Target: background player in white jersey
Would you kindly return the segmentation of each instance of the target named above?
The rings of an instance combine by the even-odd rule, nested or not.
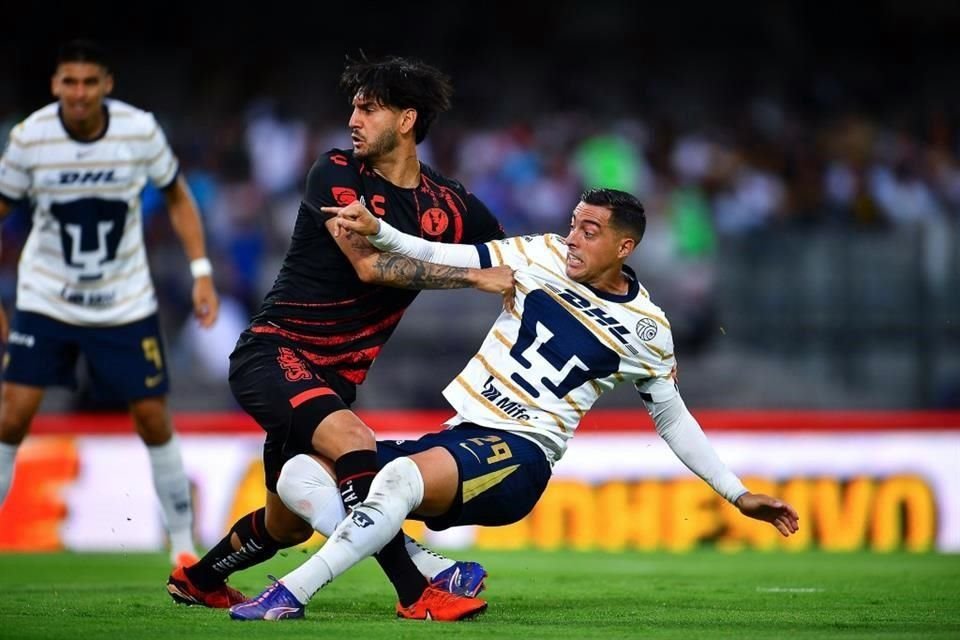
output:
[[[114,83],[102,49],[90,42],[73,41],[61,47],[50,88],[57,101],[33,113],[11,131],[8,145],[0,161],[0,219],[19,202],[28,200],[33,208],[32,227],[19,261],[16,307],[10,326],[0,307],[0,328],[7,343],[0,406],[0,502],[11,486],[15,456],[48,386],[75,386],[76,359],[83,353],[97,389],[127,402],[137,431],[148,448],[154,482],[170,537],[172,563],[195,561],[190,490],[165,400],[169,387],[154,290],[144,247],[140,195],[148,179],[163,192],[172,224],[186,252],[194,279],[193,308],[202,326],[209,327],[217,318],[218,304],[198,210],[163,133],[152,114],[107,97]]]
[[[632,194],[602,188],[586,192],[574,210],[569,234],[516,237],[472,246],[441,245],[400,233],[358,204],[323,210],[337,214],[340,228],[368,235],[376,248],[450,266],[509,266],[515,269],[516,293],[492,327],[478,353],[443,393],[457,412],[446,430],[411,442],[378,442],[378,456],[384,464],[374,480],[367,499],[334,527],[345,512],[339,509],[329,461],[301,455],[286,463],[277,488],[282,499],[330,539],[313,557],[251,601],[230,608],[236,619],[271,619],[302,616],[305,605],[315,592],[394,536],[408,515],[425,521],[434,530],[465,524],[500,525],[515,522],[530,512],[545,488],[554,463],[561,458],[580,421],[603,392],[624,381],[634,384],[661,435],[681,461],[747,516],[772,523],[784,537],[798,530],[798,515],[790,505],[766,495],[750,493],[717,456],[678,393],[675,376],[676,365],[669,324],[625,262],[644,235],[644,208]]]

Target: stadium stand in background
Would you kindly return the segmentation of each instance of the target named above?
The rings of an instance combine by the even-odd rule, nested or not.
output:
[[[732,14],[721,8],[628,8],[582,16],[574,2],[558,2],[546,13],[530,8],[490,8],[480,16],[434,6],[434,19],[449,26],[432,40],[411,45],[391,32],[389,18],[367,25],[375,53],[403,53],[441,60],[457,79],[455,117],[441,122],[422,152],[428,163],[459,179],[494,209],[510,234],[567,227],[569,205],[583,187],[601,185],[637,192],[648,206],[650,227],[633,265],[674,321],[685,397],[695,407],[960,408],[960,103],[950,35],[960,23],[960,9],[944,3],[884,3],[867,17],[853,4],[820,9],[795,5],[759,6]],[[327,92],[353,42],[338,35],[319,44],[307,36],[312,16],[280,12],[257,24],[238,18],[218,31],[198,26],[197,9],[175,8],[157,22],[149,48],[132,37],[147,26],[132,17],[127,38],[112,41],[119,58],[117,98],[151,103],[177,151],[205,217],[224,305],[216,334],[201,336],[190,321],[184,260],[155,193],[145,194],[148,241],[172,358],[175,408],[234,408],[225,381],[226,355],[268,286],[287,245],[307,167],[320,150],[348,144],[345,101]],[[418,300],[368,381],[362,407],[443,407],[440,386],[475,349],[497,303],[471,293],[427,294]],[[0,82],[0,136],[48,99],[43,79],[47,43],[13,39],[2,45],[15,69]],[[0,297],[12,302],[15,273],[11,249],[0,262]],[[24,211],[2,229],[5,247],[21,243],[30,224]],[[544,45],[518,44],[515,34],[531,23],[542,29]],[[452,303],[466,319],[455,333],[442,319]],[[54,396],[48,409],[95,408],[88,399],[76,406]],[[633,394],[619,393],[604,406],[635,406]],[[422,367],[424,349],[431,353],[431,367]],[[188,25],[175,34],[167,24]]]

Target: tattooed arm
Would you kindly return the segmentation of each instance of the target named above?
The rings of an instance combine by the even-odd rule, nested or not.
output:
[[[373,247],[365,237],[355,233],[336,233],[336,218],[325,221],[327,227],[363,282],[408,289],[448,289],[473,287],[483,291],[501,294],[513,288],[512,268],[504,267],[485,269],[443,266],[393,253],[383,253]]]

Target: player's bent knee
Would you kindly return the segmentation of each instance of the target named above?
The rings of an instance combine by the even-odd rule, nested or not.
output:
[[[358,450],[376,450],[376,442],[374,432],[354,414],[348,410],[334,412],[326,417],[314,430],[311,440],[312,448],[317,452],[330,459],[335,460],[346,453]]]
[[[308,517],[303,506],[304,501],[308,499],[311,491],[321,487],[336,488],[336,483],[334,479],[318,460],[303,453],[292,458],[285,463],[282,469],[277,482],[277,493],[288,508],[301,517]]]
[[[406,457],[400,457],[384,465],[371,484],[369,496],[364,502],[368,504],[375,504],[389,498],[400,498],[405,504],[407,513],[414,511],[422,503],[424,492],[424,481],[419,468],[414,461]]]

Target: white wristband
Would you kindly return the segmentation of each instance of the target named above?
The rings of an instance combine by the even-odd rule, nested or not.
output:
[[[195,279],[212,275],[213,271],[212,265],[209,259],[205,257],[201,257],[191,261],[189,265],[192,276]]]

